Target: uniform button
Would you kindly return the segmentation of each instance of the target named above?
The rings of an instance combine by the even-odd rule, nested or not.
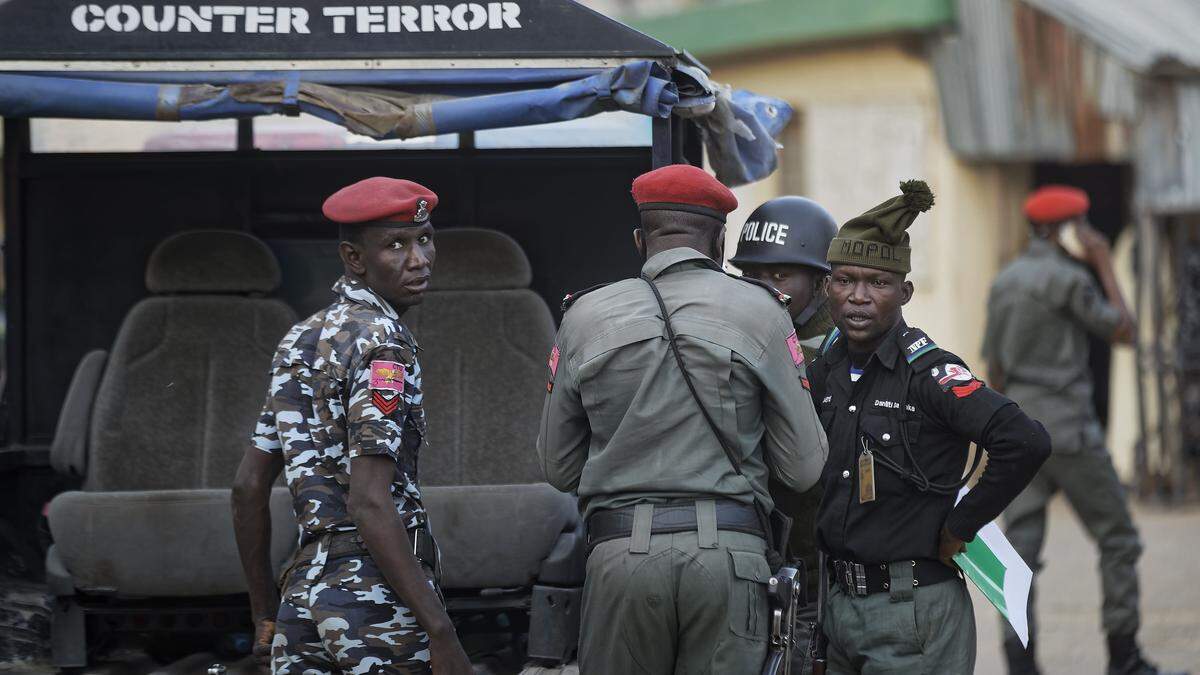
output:
[[[890,439],[891,437],[889,433],[885,433],[881,436],[882,440],[886,442],[891,440]]]
[[[855,413],[857,409],[858,408],[854,405],[850,405],[848,409],[850,413]]]
[[[844,479],[848,479],[851,475],[849,470],[844,470],[842,473],[842,478]]]

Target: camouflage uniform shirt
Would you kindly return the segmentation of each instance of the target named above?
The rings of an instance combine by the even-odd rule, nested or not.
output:
[[[347,508],[351,459],[361,455],[387,455],[396,461],[392,493],[397,510],[410,530],[425,521],[417,477],[418,451],[424,438],[425,424],[416,342],[393,308],[364,283],[344,275],[332,288],[339,297],[332,305],[294,326],[281,341],[273,360],[269,392],[252,442],[266,453],[284,453],[286,479],[300,526],[301,545],[323,532],[356,530]]]

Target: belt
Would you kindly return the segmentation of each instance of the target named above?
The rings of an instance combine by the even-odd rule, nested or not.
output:
[[[596,511],[587,520],[588,550],[602,542],[632,536],[635,507],[630,506],[625,508]],[[696,531],[698,527],[695,501],[653,504],[650,534],[663,534]],[[716,530],[741,532],[765,538],[762,523],[757,510],[753,506],[727,499],[715,500]]]
[[[318,545],[324,546],[328,560],[354,555],[370,554],[359,532],[355,530],[327,532],[309,541],[297,551],[296,560],[311,559],[315,554]],[[411,541],[413,554],[420,562],[431,570],[437,572],[439,567],[439,552],[434,538],[424,525],[407,531]]]
[[[370,554],[359,532],[355,531],[333,532],[327,544],[328,548],[327,559],[333,559],[350,555]],[[412,552],[419,562],[436,571],[438,567],[438,551],[433,537],[425,527],[421,527],[407,531],[412,544]]]
[[[831,580],[850,596],[863,597],[876,593],[888,592],[891,578],[888,563],[870,565],[841,560],[830,559]],[[928,586],[960,577],[958,571],[947,566],[937,560],[919,559],[908,561],[913,567],[913,587]]]
[[[283,590],[289,587],[291,574],[299,565],[314,558],[319,547],[325,548],[327,561],[349,556],[371,555],[358,531],[352,530],[319,533],[302,544],[295,552],[288,566],[278,578],[279,589]],[[415,529],[407,531],[411,541],[414,557],[427,568],[435,581],[440,584],[440,553],[435,541],[424,524]]]

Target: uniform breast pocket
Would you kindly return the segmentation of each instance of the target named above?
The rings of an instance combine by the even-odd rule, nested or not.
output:
[[[903,494],[910,489],[904,475],[913,473],[913,468],[905,448],[905,441],[915,450],[914,444],[919,436],[921,423],[919,418],[878,414],[864,415],[860,428],[861,438],[874,455],[874,477],[877,494]],[[860,456],[864,448],[860,446],[858,450]]]

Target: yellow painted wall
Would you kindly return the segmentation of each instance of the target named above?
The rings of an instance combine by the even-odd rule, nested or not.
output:
[[[987,290],[1001,263],[1014,253],[1022,235],[1019,208],[1028,180],[1026,166],[966,165],[952,154],[943,136],[937,88],[929,62],[896,39],[773,53],[712,64],[714,80],[785,99],[797,109],[797,128],[786,133],[780,172],[759,183],[736,190],[741,206],[731,217],[727,249],[732,256],[739,228],[754,207],[790,187],[822,203],[840,223],[898,193],[898,181],[909,178],[925,178],[936,195],[936,205],[912,227],[915,297],[905,313],[909,322],[926,330],[942,347],[955,352],[982,372],[979,355],[986,308]],[[802,179],[794,179],[796,165],[802,167]]]

